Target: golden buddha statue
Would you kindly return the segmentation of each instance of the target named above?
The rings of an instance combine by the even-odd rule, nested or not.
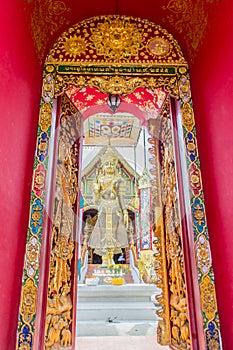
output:
[[[89,246],[95,249],[94,252],[102,257],[102,264],[114,264],[113,256],[116,254],[122,253],[122,248],[128,246],[128,237],[127,233],[128,223],[128,213],[124,203],[122,192],[123,180],[118,171],[117,166],[118,160],[112,148],[109,145],[101,160],[101,169],[100,173],[97,177],[96,181],[93,185],[94,202],[98,207],[98,218],[89,239]]]

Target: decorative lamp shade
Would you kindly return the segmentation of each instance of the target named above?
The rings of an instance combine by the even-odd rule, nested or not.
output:
[[[121,102],[120,96],[117,94],[109,94],[107,101],[108,105],[113,112],[114,113],[115,113],[119,106]]]

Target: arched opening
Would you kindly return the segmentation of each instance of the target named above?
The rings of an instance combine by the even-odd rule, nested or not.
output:
[[[76,25],[61,36],[50,52],[45,65],[32,197],[20,312],[18,346],[27,344],[28,348],[74,348],[75,341],[77,284],[79,268],[78,264],[84,253],[79,253],[82,243],[79,235],[82,218],[80,208],[82,204],[81,173],[83,136],[91,142],[95,139],[117,141],[116,136],[124,122],[128,123],[128,134],[133,133],[133,122],[128,113],[136,116],[138,130],[147,128],[149,148],[144,146],[151,155],[150,164],[149,186],[145,186],[146,180],[142,173],[142,187],[135,182],[139,188],[139,235],[133,230],[134,239],[128,242],[135,267],[140,273],[140,281],[149,279],[162,290],[156,299],[159,304],[158,342],[163,345],[170,345],[178,349],[189,349],[210,348],[210,340],[219,345],[220,336],[212,268],[205,217],[203,197],[195,132],[188,68],[178,45],[166,31],[150,22],[126,17],[111,16],[95,18]],[[124,118],[110,113],[109,117],[98,115],[109,110],[107,99],[109,94],[119,94],[122,100],[118,113],[127,113]],[[85,130],[85,117],[94,125],[92,132],[95,136],[91,141],[90,126]],[[120,139],[129,145],[136,145],[125,133]],[[152,269],[148,270],[148,255],[150,251],[150,265]],[[123,208],[129,217],[130,208]],[[149,194],[149,201],[144,203]],[[95,244],[89,245],[96,249]],[[144,205],[145,211],[140,210]]]

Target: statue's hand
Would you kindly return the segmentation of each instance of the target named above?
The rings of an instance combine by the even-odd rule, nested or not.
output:
[[[98,194],[100,190],[100,185],[97,183],[96,182],[93,186],[93,190],[95,194]]]
[[[83,243],[83,247],[86,248],[88,247],[88,242],[86,238]]]
[[[126,227],[127,229],[128,227],[129,219],[128,218],[128,214],[126,213],[124,213],[124,223]]]

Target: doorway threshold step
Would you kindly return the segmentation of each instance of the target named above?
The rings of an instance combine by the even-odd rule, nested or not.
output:
[[[92,336],[144,336],[153,335],[156,337],[157,322],[149,322],[146,320],[142,320],[139,322],[134,321],[120,322],[114,320],[113,322],[103,321],[92,321],[84,322],[86,321],[78,322],[77,327],[77,337]]]

